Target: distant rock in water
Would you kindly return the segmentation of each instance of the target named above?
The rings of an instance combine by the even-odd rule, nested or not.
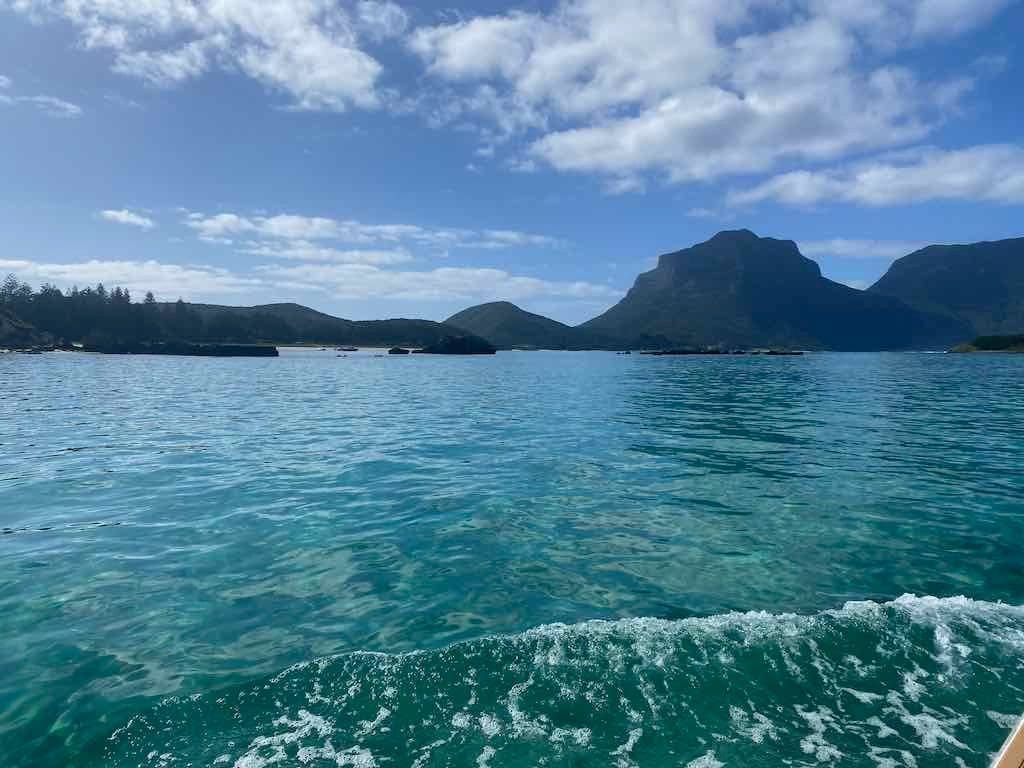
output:
[[[760,237],[747,230],[722,232],[702,244],[661,256],[655,269],[640,275],[624,299],[602,315],[584,324],[583,328],[613,336],[633,348],[726,347],[754,347],[851,350],[872,350],[917,348],[944,348],[964,336],[964,324],[945,316],[924,313],[895,298],[861,291],[824,278],[817,263],[803,256],[794,242]]]
[[[388,350],[388,355],[408,355],[411,351],[408,349],[400,347],[394,347]]]
[[[496,353],[496,349],[492,344],[476,336],[466,335],[464,336],[448,336],[436,343],[417,350],[417,354],[460,355],[492,355]]]
[[[1001,352],[1024,353],[1024,334],[1013,334],[1015,335],[992,336],[984,336],[976,338],[972,342],[956,346],[950,351],[958,353],[975,352]]]
[[[966,245],[932,245],[897,260],[869,291],[874,294],[894,297],[922,311],[944,315],[968,326],[960,338],[975,336],[1017,334],[1024,333],[1024,237]]]
[[[272,346],[229,344],[196,344],[184,342],[142,342],[140,343],[115,343],[87,345],[83,347],[83,351],[103,354],[124,355],[152,355],[218,357],[279,357],[278,349]]]

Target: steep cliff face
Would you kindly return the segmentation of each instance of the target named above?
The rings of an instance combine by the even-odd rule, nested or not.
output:
[[[1024,332],[1024,237],[969,245],[933,245],[899,259],[869,291],[873,294],[895,297],[920,310],[945,315],[969,326],[969,335],[1008,334]]]

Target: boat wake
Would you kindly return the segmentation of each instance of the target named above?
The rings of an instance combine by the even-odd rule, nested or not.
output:
[[[357,766],[530,766],[541,765],[610,766],[839,765],[864,766],[983,765],[1000,745],[1024,703],[1024,608],[967,599],[905,596],[889,603],[859,602],[811,616],[738,613],[675,621],[643,619],[544,626],[517,635],[488,637],[438,650],[395,655],[360,652],[313,661],[239,688],[166,701],[131,720],[109,738],[105,766]]]

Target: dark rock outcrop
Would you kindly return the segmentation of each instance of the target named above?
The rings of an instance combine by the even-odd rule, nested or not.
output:
[[[183,342],[142,342],[138,343],[116,343],[87,345],[83,347],[83,351],[103,354],[124,355],[152,355],[218,357],[276,357],[280,354],[276,347],[259,345],[211,344],[194,344]]]
[[[449,336],[434,344],[415,350],[416,354],[459,355],[492,355],[496,353],[495,347],[484,339],[471,335]]]

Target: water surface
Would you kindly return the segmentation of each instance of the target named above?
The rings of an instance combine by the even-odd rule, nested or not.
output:
[[[0,751],[13,766],[174,765],[675,765],[959,765],[984,765],[1024,697],[1024,568],[1018,548],[1024,537],[1024,357],[822,353],[798,358],[656,358],[598,353],[503,353],[493,358],[379,357],[303,350],[264,360],[45,355],[0,357]]]

